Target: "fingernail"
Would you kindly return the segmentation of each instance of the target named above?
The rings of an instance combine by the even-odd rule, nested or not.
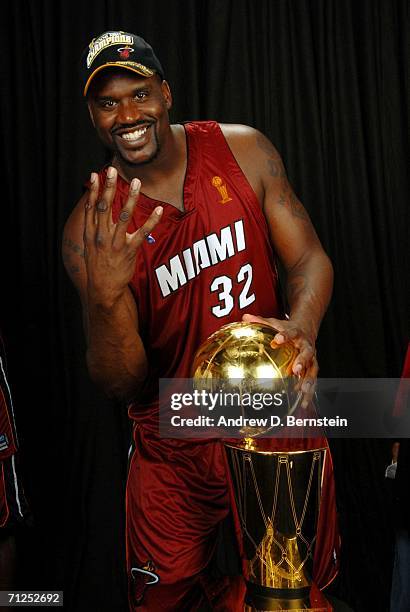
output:
[[[277,343],[281,343],[285,341],[285,339],[283,335],[281,334],[277,334],[274,339]]]
[[[96,179],[96,175],[95,173],[91,173],[90,179],[90,183],[92,184],[95,183]]]
[[[296,375],[300,374],[303,368],[301,364],[300,363],[296,365],[293,370]]]
[[[133,178],[135,179],[132,179],[130,186],[131,187],[131,191],[134,192],[138,190],[141,184],[141,183],[138,178]]]
[[[161,216],[163,212],[163,207],[159,206],[160,207],[155,208],[155,213],[159,216]]]
[[[108,178],[112,178],[114,177],[115,171],[113,167],[109,167],[107,171],[107,176]]]

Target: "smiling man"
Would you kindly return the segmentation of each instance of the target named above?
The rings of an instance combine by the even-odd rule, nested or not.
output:
[[[122,70],[111,70],[109,74],[105,71],[96,76],[90,88],[88,99],[91,118],[99,136],[104,144],[115,152],[116,158],[126,167],[131,168],[135,165],[147,164],[155,160],[159,154],[161,145],[168,132],[166,123],[162,116],[164,99],[169,109],[171,96],[167,82],[161,81],[159,76],[141,79],[132,78]],[[131,98],[145,104],[149,99],[150,103],[144,117],[130,128],[117,113],[117,101],[123,96],[123,92],[126,86],[131,86]]]
[[[112,152],[112,164],[91,175],[87,189],[65,226],[63,255],[66,268],[81,297],[88,346],[87,361],[91,377],[111,396],[126,401],[133,424],[133,446],[127,486],[127,561],[130,607],[140,610],[240,610],[244,588],[240,578],[213,577],[209,569],[215,550],[216,531],[230,512],[223,447],[217,442],[160,439],[158,432],[158,378],[189,377],[195,351],[212,332],[233,321],[266,321],[277,329],[276,342],[292,341],[300,351],[292,370],[302,378],[306,406],[311,399],[318,370],[315,352],[315,340],[331,294],[332,268],[307,214],[289,185],[279,153],[261,133],[247,126],[221,125],[212,121],[170,125],[168,113],[173,99],[161,65],[151,47],[139,36],[122,32],[107,32],[93,40],[82,59],[84,90],[92,122],[102,143]],[[278,292],[276,257],[280,258],[286,270],[290,319],[285,321]],[[322,563],[317,582],[325,585],[334,575],[333,565]],[[321,555],[332,552],[333,539]]]

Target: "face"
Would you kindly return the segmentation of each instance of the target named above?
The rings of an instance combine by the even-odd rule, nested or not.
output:
[[[114,152],[119,161],[129,166],[136,166],[149,163],[157,157],[169,129],[169,122],[168,111],[172,103],[171,95],[168,84],[157,76],[145,78],[126,70],[105,70],[93,80],[88,99],[88,105],[92,121],[103,144]]]

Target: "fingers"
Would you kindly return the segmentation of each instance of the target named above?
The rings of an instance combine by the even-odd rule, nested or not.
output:
[[[105,235],[113,224],[112,217],[112,204],[116,191],[117,175],[117,171],[114,167],[110,166],[107,171],[107,173],[103,191],[95,206],[94,213],[94,219],[97,226],[97,233],[102,236]]]
[[[274,329],[279,331],[285,328],[284,327],[281,320],[274,318],[265,318],[258,316],[250,314],[245,314],[241,317],[243,322],[252,323],[254,322],[264,324],[274,328]],[[277,342],[278,344],[283,342],[286,340],[282,340],[282,342]],[[274,340],[278,337],[277,333]]]
[[[302,399],[301,408],[306,409],[312,400],[315,392],[316,382],[319,369],[318,363],[316,358],[315,349],[306,338],[298,338],[293,342],[299,349],[299,353],[295,359],[292,367],[292,371],[295,375],[300,377],[296,389],[302,391]]]
[[[313,358],[315,354],[315,349],[307,340],[303,340],[299,343],[295,341],[295,344],[300,351],[293,364],[292,370],[295,375],[299,375],[305,370],[310,367]]]
[[[99,178],[97,173],[91,173],[90,181],[90,185],[88,194],[88,198],[85,205],[84,232],[84,244],[87,245],[90,241],[94,235],[95,231],[94,211],[99,189]]]
[[[272,348],[276,348],[280,345],[286,342],[292,342],[299,352],[294,361],[292,367],[293,374],[300,377],[295,390],[301,390],[303,395],[301,407],[305,409],[312,400],[315,391],[316,381],[319,369],[315,353],[315,348],[309,340],[304,332],[296,325],[289,321],[272,318],[264,318],[254,315],[246,314],[241,318],[245,322],[253,322],[264,323],[276,329],[278,333],[274,337],[271,343]]]
[[[127,231],[137,203],[141,187],[141,183],[139,179],[135,178],[130,183],[128,198],[119,215],[113,238],[113,246],[118,249],[122,248],[126,241]]]
[[[256,322],[254,323],[267,323],[267,321],[265,318],[258,316],[250,314],[244,314],[242,317],[242,321],[250,323]]]
[[[154,210],[145,223],[135,232],[131,236],[131,241],[135,248],[138,248],[146,239],[149,236],[160,220],[163,212],[163,207],[159,206],[154,209]]]
[[[84,243],[93,241],[99,247],[109,244],[116,250],[121,250],[127,243],[127,248],[131,247],[130,253],[134,252],[153,230],[161,218],[163,210],[161,206],[157,207],[144,224],[134,234],[127,234],[127,230],[131,221],[140,192],[141,184],[140,179],[134,178],[131,182],[127,200],[118,217],[118,222],[114,224],[112,218],[112,205],[116,191],[117,177],[117,170],[110,166],[107,171],[107,175],[102,194],[99,198],[99,183],[98,174],[91,173],[89,196],[85,208]]]
[[[301,406],[304,409],[308,407],[313,398],[315,392],[316,384],[319,368],[316,356],[313,356],[310,367],[306,371],[301,388],[303,394],[303,398]]]
[[[297,328],[291,326],[288,321],[284,321],[276,319],[270,319],[273,321],[273,325],[278,331],[273,340],[278,344],[283,344],[291,340],[292,341],[297,340],[300,332]]]
[[[277,344],[282,344],[290,340],[297,339],[298,331],[290,326],[288,321],[274,318],[264,318],[257,316],[249,314],[245,314],[241,319],[245,322],[253,322],[264,323],[272,327],[278,332],[275,336],[273,341]]]

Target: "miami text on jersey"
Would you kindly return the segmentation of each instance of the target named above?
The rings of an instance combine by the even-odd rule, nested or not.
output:
[[[198,240],[182,251],[169,259],[167,264],[163,264],[155,269],[156,275],[162,295],[166,297],[199,275],[203,269],[216,265],[240,252],[245,250],[246,246],[243,220],[238,220],[232,224],[222,228],[219,233],[213,233]]]

